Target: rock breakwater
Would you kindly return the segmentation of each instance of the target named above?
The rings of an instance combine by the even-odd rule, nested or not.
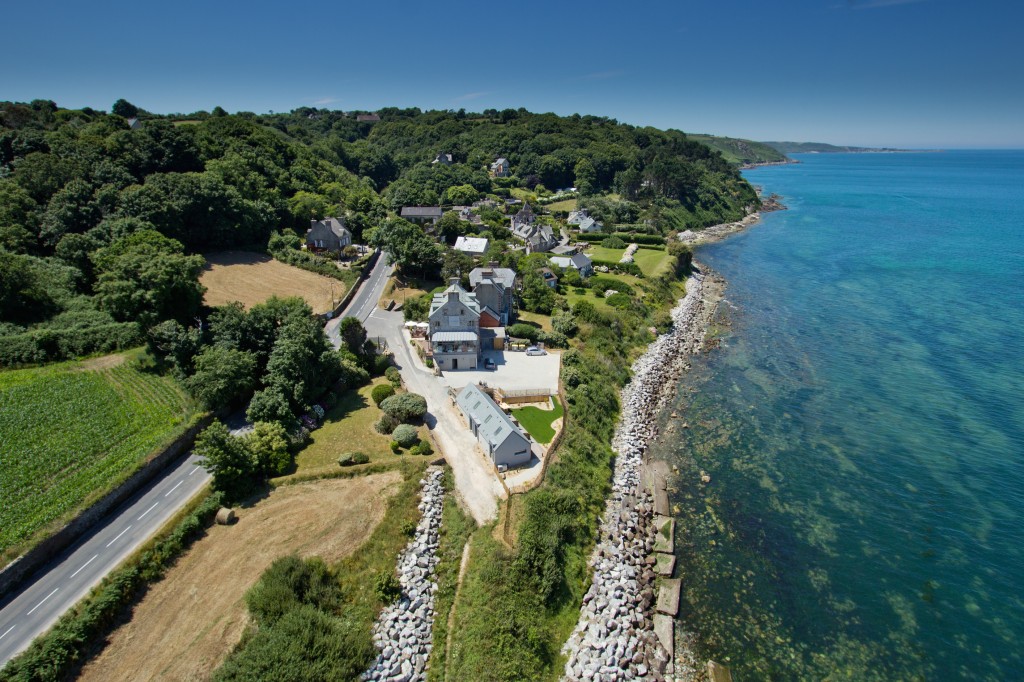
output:
[[[672,652],[665,650],[654,631],[655,578],[653,549],[655,544],[654,501],[643,480],[644,458],[649,443],[657,435],[656,416],[672,394],[681,372],[689,368],[689,357],[701,350],[713,308],[709,289],[721,290],[721,280],[716,278],[709,288],[706,275],[697,271],[687,284],[687,293],[672,311],[673,329],[655,340],[633,366],[633,381],[623,390],[622,413],[612,444],[616,454],[611,493],[599,529],[597,541],[590,560],[594,579],[583,600],[579,621],[562,650],[569,657],[564,670],[564,680],[600,680],[663,679],[672,672]]]
[[[395,603],[383,610],[374,628],[374,643],[382,650],[375,662],[363,676],[364,680],[387,680],[401,682],[424,680],[432,647],[432,632],[435,597],[438,587],[434,577],[439,539],[439,530],[444,502],[443,471],[440,467],[430,467],[422,481],[422,495],[419,507],[422,516],[412,539],[400,555],[397,567],[402,596]]]

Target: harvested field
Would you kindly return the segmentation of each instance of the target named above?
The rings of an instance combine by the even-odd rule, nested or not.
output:
[[[206,304],[213,306],[221,305],[234,301],[240,301],[247,309],[275,295],[279,297],[300,296],[312,307],[314,313],[324,313],[333,309],[332,301],[339,302],[347,290],[344,282],[288,265],[263,254],[248,252],[225,251],[205,255],[207,262],[200,277],[201,284],[207,288],[204,300]]]
[[[398,490],[403,476],[396,470],[370,476],[319,481],[278,488],[252,507],[239,510],[237,523],[230,526],[212,526],[207,536],[195,544],[133,610],[132,620],[115,631],[103,652],[82,671],[79,680],[206,680],[239,641],[248,621],[244,594],[275,559],[293,552],[303,557],[321,556],[329,565],[354,552],[370,535],[385,514],[387,498]]]

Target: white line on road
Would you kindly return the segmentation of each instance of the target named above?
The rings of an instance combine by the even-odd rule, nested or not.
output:
[[[179,481],[174,487],[165,494],[165,497],[167,497],[177,489],[183,482],[184,481]]]
[[[86,567],[94,560],[98,557],[98,553],[90,559],[82,566],[71,575],[70,578],[73,578]]]
[[[30,615],[51,597],[60,589],[55,587],[55,589],[27,613],[26,615]]]
[[[198,471],[200,467],[198,466],[197,465],[189,474],[189,476],[193,475],[196,471]]]
[[[0,641],[16,627],[16,625],[13,625],[5,631],[1,636],[0,634]]]
[[[137,521],[140,520],[156,507],[158,504],[158,502],[156,502],[144,512],[137,518]]]
[[[120,533],[109,543],[107,545],[108,548],[122,536],[133,526],[130,525],[126,528]]]

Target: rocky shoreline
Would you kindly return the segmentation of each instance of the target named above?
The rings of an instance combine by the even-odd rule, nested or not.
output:
[[[374,642],[382,650],[375,662],[363,676],[364,680],[386,680],[398,682],[411,682],[425,679],[432,646],[432,632],[435,597],[438,586],[434,577],[439,539],[439,530],[444,502],[443,471],[440,467],[430,467],[421,481],[423,487],[419,509],[423,513],[413,538],[399,557],[397,569],[402,590],[399,600],[382,611],[374,627]]]
[[[687,293],[672,311],[673,329],[655,340],[633,366],[633,381],[623,390],[621,418],[612,444],[616,454],[611,493],[598,532],[597,542],[590,559],[594,579],[583,601],[578,623],[562,650],[568,656],[563,678],[569,680],[591,680],[672,679],[675,673],[670,631],[667,643],[655,633],[655,559],[653,552],[656,544],[655,499],[645,480],[645,455],[649,444],[657,435],[656,418],[673,394],[679,376],[690,367],[690,357],[699,352],[725,282],[718,276],[695,263],[695,273],[687,283]]]

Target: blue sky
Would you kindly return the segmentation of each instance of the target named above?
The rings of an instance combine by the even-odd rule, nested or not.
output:
[[[287,111],[300,106],[371,110],[383,106],[480,110],[525,107],[530,110],[605,115],[630,123],[765,140],[825,141],[840,144],[916,147],[1024,147],[1024,5],[1010,0],[717,0],[615,3],[343,2],[180,1],[175,3],[101,2],[13,3],[4,9],[5,63],[0,72],[0,99],[23,101],[44,97],[69,107],[108,108],[119,96],[156,113],[203,111],[219,105],[230,111]]]

